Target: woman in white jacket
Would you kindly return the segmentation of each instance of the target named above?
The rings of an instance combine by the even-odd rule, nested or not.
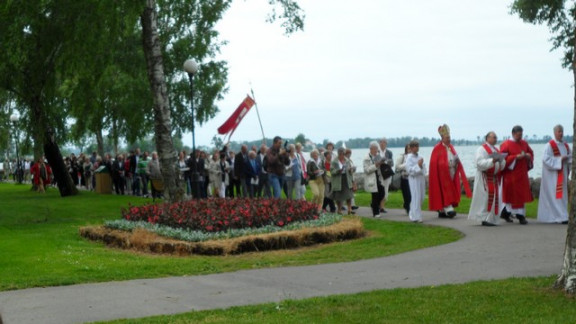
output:
[[[215,152],[213,156],[212,160],[209,165],[209,173],[210,183],[214,191],[213,196],[218,197],[224,198],[225,196],[226,188],[229,183],[229,172],[231,168],[225,158],[227,153],[223,152]]]
[[[363,162],[364,171],[365,175],[364,184],[365,191],[370,192],[372,195],[371,205],[373,217],[380,218],[380,204],[384,196],[383,180],[380,171],[380,166],[384,161],[378,153],[379,145],[376,141],[372,141],[369,146],[370,151],[364,159]]]

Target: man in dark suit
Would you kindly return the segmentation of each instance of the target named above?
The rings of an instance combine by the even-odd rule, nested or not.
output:
[[[266,153],[268,149],[267,144],[262,144],[259,151],[257,155],[257,159],[261,167],[261,171],[259,175],[259,180],[256,193],[256,197],[264,197],[269,198],[272,196],[268,179],[268,175],[266,171],[265,161]]]
[[[136,148],[134,152],[135,153],[130,156],[129,164],[130,168],[130,173],[132,176],[132,194],[136,196],[140,196],[141,186],[141,182],[140,175],[137,171],[137,167],[140,157],[140,149]]]
[[[205,183],[205,161],[200,156],[200,150],[195,150],[191,155],[187,162],[190,170],[191,176],[191,182],[192,196],[195,198],[206,198],[206,191],[202,189],[205,188],[204,181]]]
[[[248,197],[248,188],[246,184],[246,164],[248,161],[248,150],[247,145],[242,145],[240,152],[236,154],[234,162],[234,176],[239,183],[241,189],[241,193],[237,191],[237,196]]]
[[[124,181],[125,181],[124,159],[122,154],[118,154],[113,162],[111,162],[111,175],[114,185],[116,194],[120,195],[125,195],[125,185]]]
[[[250,151],[248,154],[248,160],[245,166],[246,176],[246,185],[248,189],[248,193],[251,198],[255,197],[255,194],[258,188],[259,180],[259,176],[261,172],[261,164],[259,160],[255,151]]]

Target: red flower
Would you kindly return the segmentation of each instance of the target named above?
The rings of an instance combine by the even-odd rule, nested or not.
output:
[[[265,199],[259,198],[255,199],[243,198],[232,199],[220,198],[211,198],[200,200],[194,200],[172,204],[133,206],[121,210],[122,217],[131,221],[146,221],[163,225],[203,231],[224,231],[232,228],[259,227],[273,224],[277,226],[284,226],[291,222],[318,219],[318,214],[314,205],[304,201],[298,201],[274,199]]]

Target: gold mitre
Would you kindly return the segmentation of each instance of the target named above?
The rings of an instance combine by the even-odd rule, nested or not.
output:
[[[450,136],[450,130],[448,125],[446,124],[444,124],[438,127],[438,133],[439,133],[441,137],[448,136]]]

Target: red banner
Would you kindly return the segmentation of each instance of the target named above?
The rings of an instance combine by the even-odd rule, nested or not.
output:
[[[218,133],[223,135],[235,130],[241,121],[255,103],[255,102],[248,94],[247,96],[233,113],[218,129]]]

